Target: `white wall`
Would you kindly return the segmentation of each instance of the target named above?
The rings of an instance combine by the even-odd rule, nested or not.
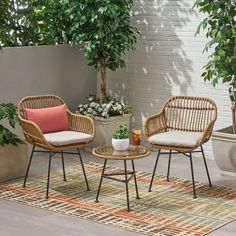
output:
[[[4,48],[2,52],[0,52],[0,102],[10,102],[17,104],[22,97],[31,95],[48,94],[54,94],[62,97],[69,107],[73,112],[77,108],[78,104],[85,102],[88,95],[96,93],[96,72],[93,68],[88,66],[82,50],[77,46],[72,46],[61,45],[59,46],[46,46],[30,47],[8,48]]]
[[[218,86],[214,89],[211,84],[204,82],[200,75],[203,71],[202,67],[207,63],[207,55],[202,53],[204,46],[207,41],[204,34],[194,37],[195,32],[198,25],[204,16],[197,13],[196,10],[192,11],[194,0],[136,0],[134,10],[136,16],[134,22],[140,30],[142,35],[136,47],[136,51],[128,55],[127,69],[110,73],[109,87],[112,94],[118,94],[125,97],[129,101],[133,107],[134,115],[133,126],[141,127],[143,118],[159,111],[165,100],[174,95],[183,95],[204,96],[212,98],[216,103],[218,107],[218,118],[215,129],[229,125],[231,121],[230,106],[230,102],[228,98],[227,90],[225,86]],[[211,141],[205,147],[206,155],[212,158]]]

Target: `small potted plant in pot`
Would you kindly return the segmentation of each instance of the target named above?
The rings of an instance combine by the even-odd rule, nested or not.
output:
[[[123,123],[119,125],[117,129],[114,133],[112,137],[112,145],[114,149],[114,150],[119,151],[124,151],[128,149],[130,141],[129,138],[129,134],[128,125],[125,123]]]

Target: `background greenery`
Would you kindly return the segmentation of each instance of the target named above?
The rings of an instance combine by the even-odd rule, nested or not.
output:
[[[133,49],[136,42],[136,37],[138,30],[131,23],[133,0],[39,0],[1,0],[0,9],[0,40],[0,47],[37,45],[66,44],[80,44],[84,49],[86,58],[88,59],[89,65],[94,66],[97,70],[101,72],[101,94],[102,98],[107,97],[107,69],[114,70],[125,67],[124,53]]]
[[[62,4],[63,0],[55,1],[57,0],[1,0],[0,9],[1,14],[0,15],[0,46],[4,47],[23,46],[35,45],[69,43],[65,30],[67,26],[67,18]]]
[[[16,106],[11,103],[0,103],[0,120],[7,120],[11,127],[14,128],[15,128],[16,123],[18,123],[18,117],[16,111],[17,110]],[[1,124],[0,125],[0,145],[3,146],[6,144],[11,144],[16,145],[19,143],[23,143],[23,142],[18,136],[13,133],[8,129]]]
[[[229,87],[229,96],[233,104],[232,109],[232,118],[233,122],[234,132],[236,132],[236,121],[235,117],[236,105],[236,0],[197,0],[195,4],[199,11],[205,13],[206,17],[200,24],[197,30],[197,34],[201,30],[205,30],[207,38],[211,39],[206,45],[204,51],[208,52],[210,48],[212,53],[211,52],[208,62],[205,67],[205,71],[201,74],[205,81],[212,81],[213,86],[215,86],[220,82],[227,84]]]

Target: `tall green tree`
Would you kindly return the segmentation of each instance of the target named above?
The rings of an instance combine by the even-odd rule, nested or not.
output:
[[[66,31],[68,27],[68,19],[63,8],[64,0],[1,0],[0,9],[0,46],[5,47],[23,46],[36,45],[41,45],[60,44],[67,43],[70,41],[67,37]]]
[[[70,29],[69,31],[72,44],[78,43],[82,45],[85,51],[85,56],[89,61],[89,65],[94,66],[101,74],[101,97],[104,98],[107,96],[107,69],[114,70],[125,67],[125,63],[124,56],[127,51],[134,49],[134,45],[136,42],[136,37],[138,32],[137,28],[133,26],[131,22],[132,12],[133,0],[98,0],[94,1],[88,0],[66,0],[65,8],[66,12],[70,17]]]
[[[198,8],[199,12],[202,12],[206,14],[206,18],[199,24],[197,31],[197,35],[201,30],[205,30],[207,38],[211,39],[206,45],[204,51],[207,51],[211,48],[213,52],[210,54],[208,62],[204,67],[205,71],[201,74],[205,81],[211,81],[214,87],[220,82],[227,84],[229,87],[229,96],[232,102],[232,113],[233,129],[236,134],[236,121],[235,117],[236,107],[236,0],[197,0],[194,6]]]

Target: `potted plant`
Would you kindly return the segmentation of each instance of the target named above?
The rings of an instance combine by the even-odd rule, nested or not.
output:
[[[207,17],[202,21],[198,27],[197,32],[198,34],[201,29],[206,30],[206,36],[211,39],[206,45],[204,51],[207,51],[211,48],[213,52],[210,54],[208,62],[205,66],[205,71],[201,74],[205,81],[211,81],[214,87],[220,82],[228,85],[229,97],[232,103],[231,109],[232,113],[232,126],[213,132],[212,138],[213,144],[213,151],[216,162],[220,169],[224,173],[236,173],[236,155],[235,157],[236,149],[236,118],[235,114],[236,110],[236,16],[236,1],[228,0],[229,1],[221,0],[216,0],[212,1],[206,0],[197,0],[194,6],[198,8],[199,12],[207,13]]]
[[[88,115],[93,117],[96,127],[96,136],[94,140],[86,149],[86,150],[90,151],[93,147],[105,145],[111,145],[112,136],[116,128],[118,123],[127,123],[129,128],[130,119],[132,110],[130,105],[121,101],[117,98],[108,96],[102,99],[93,94],[88,97],[88,103],[79,105],[77,112],[84,115]]]
[[[114,149],[114,150],[119,151],[124,151],[128,149],[130,141],[129,138],[129,134],[128,125],[125,123],[121,123],[123,124],[119,124],[118,128],[116,130],[113,134],[112,139],[112,145]]]
[[[127,115],[131,111],[129,106],[116,98],[108,96],[107,87],[107,80],[108,70],[115,71],[116,69],[125,67],[125,63],[124,56],[127,51],[134,49],[134,45],[136,42],[136,36],[139,32],[131,23],[133,0],[113,0],[107,1],[101,0],[93,1],[81,0],[73,3],[73,4],[68,3],[65,7],[67,14],[71,16],[70,29],[70,37],[73,43],[77,43],[83,46],[85,55],[89,62],[89,65],[94,66],[96,70],[100,73],[100,97],[90,96],[87,104],[80,105],[78,108],[79,113],[92,115],[94,117],[96,128],[96,137],[90,147],[111,144],[111,138],[117,124],[117,123],[124,122],[129,123],[131,114]]]
[[[0,169],[0,182],[19,177],[24,176],[27,165],[27,146],[17,135],[13,133],[6,127],[7,123],[14,129],[17,123],[18,123],[18,119],[16,111],[16,106],[11,103],[0,103],[0,120],[3,122],[0,125]]]

